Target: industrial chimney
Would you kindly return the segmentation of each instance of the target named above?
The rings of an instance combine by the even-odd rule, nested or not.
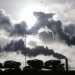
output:
[[[66,70],[67,72],[68,70],[68,58],[65,58]]]

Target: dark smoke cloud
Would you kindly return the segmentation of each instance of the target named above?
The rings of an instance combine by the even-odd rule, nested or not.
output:
[[[73,38],[72,36],[70,43],[73,45],[75,45],[75,35]]]
[[[39,39],[41,39],[44,43],[48,43],[53,42],[53,36],[52,32],[48,32],[42,31],[44,32],[39,33]]]
[[[15,24],[14,28],[12,29],[10,35],[13,36],[17,35],[18,36],[23,36],[31,33],[28,31],[28,29],[27,24],[23,21],[20,23]]]
[[[25,49],[24,41],[21,39],[17,41],[12,41],[4,47],[4,50],[8,52],[10,51],[14,51],[23,50]]]
[[[69,35],[69,39],[71,40],[68,40],[71,45],[75,45],[75,25],[74,24],[70,24],[67,26],[65,26],[64,32]]]
[[[26,50],[26,55],[30,57],[32,56],[36,57],[35,56],[43,54],[42,55],[48,56],[47,55],[49,56],[52,55],[56,58],[60,59],[64,59],[65,57],[65,56],[59,53],[54,52],[54,50],[50,49],[46,48],[48,47],[44,48],[43,46],[38,46],[34,48],[30,49],[30,48],[25,47],[24,42],[23,40],[19,40],[17,41],[13,41],[9,43],[9,44],[5,46],[4,50],[7,52],[12,51],[17,51],[15,52],[20,51],[21,51],[23,55],[25,52],[25,48]]]
[[[48,49],[47,47],[45,48],[42,46],[38,46],[34,48],[29,51],[27,51],[27,55],[29,56],[33,56],[42,55],[49,56],[53,55],[53,57],[60,59],[62,59],[67,58],[65,56],[59,53],[54,52],[54,50],[52,49]]]
[[[61,29],[62,31],[62,25],[61,21],[55,21],[52,19],[55,14],[53,13],[46,14],[42,12],[34,12],[34,14],[37,18],[37,21],[35,25],[31,28],[31,32],[36,33],[38,33],[39,29],[40,29],[46,26],[47,27],[51,30],[52,30],[54,34],[58,33]]]
[[[72,37],[75,36],[75,24],[69,24],[67,27],[66,25],[64,31],[70,36]]]
[[[0,10],[0,30],[4,29],[2,30],[8,30],[11,26],[11,22],[9,16],[7,16],[4,12],[4,10]]]
[[[3,52],[3,50],[1,46],[0,48],[0,52]]]
[[[57,35],[58,35],[60,39],[65,41],[68,45],[75,45],[75,42],[74,37],[75,39],[74,33],[75,27],[72,25],[71,24],[69,28],[69,26],[65,28],[65,31],[62,27],[62,23],[59,19],[58,21],[53,20],[53,16],[56,14],[52,13],[48,13],[38,12],[34,12],[34,14],[37,18],[37,21],[35,25],[29,30],[28,29],[26,22],[23,21],[14,25],[12,25],[12,24],[9,17],[1,10],[0,11],[0,30],[2,30],[2,29],[9,33],[10,36],[16,36],[14,35],[18,36],[31,35],[31,33],[34,34],[38,34],[38,31],[42,28],[46,26],[47,28],[48,26],[48,29],[52,30],[54,36]],[[46,36],[50,37],[51,40],[51,33],[49,34],[44,33],[40,33],[39,36],[40,39],[44,40],[45,38],[48,39]],[[44,36],[43,38],[41,37]]]
[[[53,17],[55,14],[54,13],[50,13],[38,12],[34,12],[34,17],[35,15],[38,19],[43,20],[49,19]]]
[[[71,37],[67,34],[66,33],[62,27],[62,22],[60,20],[56,21],[52,19],[54,15],[54,12],[53,14],[51,13],[52,14],[47,14],[40,12],[34,12],[34,14],[37,18],[38,21],[36,23],[32,28],[31,31],[32,33],[37,34],[40,29],[46,26],[47,27],[51,30],[52,30],[52,31],[55,37],[55,35],[58,35],[61,40],[66,42],[66,44],[71,45],[75,45],[73,41],[73,38],[75,37],[69,38]],[[43,34],[42,33],[42,35],[43,35]],[[46,35],[45,34],[45,36],[46,36]],[[39,35],[39,37],[40,37],[40,36]],[[46,37],[46,39],[47,39],[47,38]]]
[[[30,31],[34,34],[37,34],[39,29],[44,27],[44,26],[49,24],[49,21],[48,20],[52,18],[54,14],[55,13],[44,14],[46,13],[40,12],[34,12],[34,16],[37,17],[37,21],[38,20],[34,26],[32,27]]]
[[[15,36],[15,35],[19,36],[23,36],[31,33],[28,31],[28,29],[27,25],[25,21],[20,22],[22,23],[15,23],[17,24],[13,25],[8,15],[6,13],[5,14],[3,10],[0,10],[0,30],[3,30],[9,33],[10,36]]]

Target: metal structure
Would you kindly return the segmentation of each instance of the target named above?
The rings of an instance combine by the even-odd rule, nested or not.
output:
[[[27,62],[26,57],[26,34],[25,37],[25,54],[24,52],[25,56],[25,67],[27,63],[26,60]]]
[[[68,60],[69,59],[65,58],[66,70],[66,71],[70,70],[68,68]]]

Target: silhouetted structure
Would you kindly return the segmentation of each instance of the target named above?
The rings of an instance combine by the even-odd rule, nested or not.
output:
[[[12,61],[5,61],[4,64],[4,68],[16,68],[20,67],[21,63],[19,62],[14,61],[10,60]]]
[[[11,68],[4,70],[4,72],[21,72],[21,69],[19,68]]]
[[[1,70],[0,68],[0,72],[4,72]]]
[[[66,71],[68,71],[68,60],[69,59],[65,58],[65,63],[66,61],[65,65],[66,63]]]
[[[44,65],[43,61],[35,59],[36,60],[31,60],[27,61],[27,62],[29,66],[23,68],[23,71],[43,71],[43,69],[46,69],[50,71],[65,71],[64,63],[63,65],[60,60],[50,60],[45,62],[45,63]]]
[[[47,69],[49,69],[51,71],[65,71],[64,65],[63,63],[62,65],[60,60],[48,60],[50,61],[46,61],[45,64],[44,68]]]
[[[3,68],[3,64],[1,62],[0,64],[0,68]]]
[[[27,66],[23,68],[24,73],[25,72],[30,71],[36,71],[36,69],[35,69],[30,66]]]
[[[23,68],[23,72],[24,72],[29,71],[27,72],[33,71],[31,72],[38,71],[42,71],[40,72],[45,71],[50,71],[48,72],[57,71],[68,71],[68,60],[69,59],[65,58],[65,64],[63,64],[62,65],[61,60],[50,60],[45,62],[45,63],[41,60],[36,59],[32,60],[28,60],[27,62],[28,66],[26,66]],[[22,72],[22,70],[20,68],[21,63],[20,62],[16,62],[16,61],[11,60],[9,61],[5,61],[4,63],[4,67],[2,63],[0,63],[0,72],[3,72],[2,70],[3,69],[5,69],[4,72],[18,72]],[[64,66],[65,65],[67,66]],[[1,68],[2,68],[2,69],[1,69]]]
[[[32,67],[31,69],[36,70],[42,70],[43,66],[43,61],[35,59],[36,60],[31,60],[27,61],[28,65]]]

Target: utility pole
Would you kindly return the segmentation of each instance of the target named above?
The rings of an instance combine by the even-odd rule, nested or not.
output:
[[[25,54],[24,52],[25,56],[25,67],[27,63],[26,60],[26,34],[25,37]]]

